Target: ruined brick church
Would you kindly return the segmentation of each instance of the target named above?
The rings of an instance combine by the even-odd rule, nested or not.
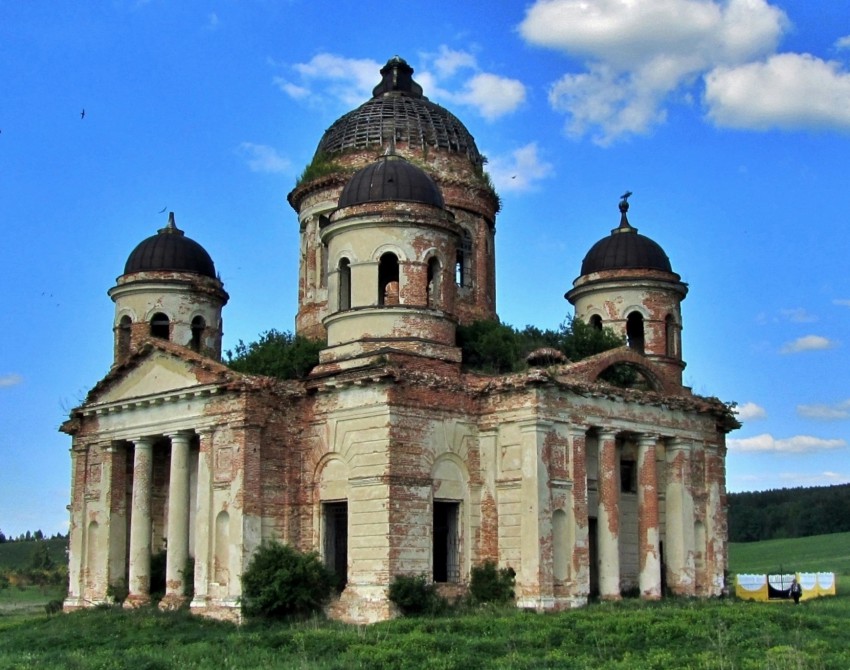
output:
[[[574,363],[551,351],[535,351],[525,372],[491,376],[462,368],[457,325],[496,319],[495,226],[499,204],[473,137],[456,117],[424,96],[407,63],[397,57],[387,62],[371,99],[336,121],[321,138],[312,163],[287,199],[297,214],[301,242],[296,333],[326,342],[319,363],[305,379],[287,381],[235,372],[221,362],[223,309],[229,298],[207,251],[178,228],[175,219],[134,248],[109,295],[114,302],[114,365],[61,427],[73,437],[68,610],[107,602],[124,589],[126,607],[150,602],[152,559],[165,551],[166,589],[160,607],[189,606],[196,614],[238,620],[242,574],[260,543],[274,539],[320,554],[345,586],[329,607],[329,615],[349,622],[373,622],[394,616],[387,589],[394,576],[427,574],[447,593],[462,594],[472,567],[491,560],[516,572],[516,606],[541,611],[581,606],[594,596],[614,600],[626,591],[654,600],[666,593],[708,597],[722,592],[726,562],[725,435],[738,425],[728,405],[682,386],[681,303],[688,290],[661,247],[630,224],[624,197],[618,224],[588,251],[566,296],[583,322],[621,333],[628,345]],[[599,377],[615,365],[629,365],[642,382],[627,389],[608,384]]]

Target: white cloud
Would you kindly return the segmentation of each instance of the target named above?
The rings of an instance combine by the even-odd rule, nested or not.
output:
[[[764,0],[595,0],[538,0],[529,9],[519,28],[521,35],[530,43],[562,51],[585,60],[584,72],[563,75],[550,90],[551,106],[568,114],[567,133],[576,136],[592,133],[597,144],[608,144],[624,135],[647,132],[666,118],[665,105],[672,95],[716,67],[737,65],[772,54],[788,22],[784,13]]]
[[[13,373],[10,374],[0,375],[0,388],[6,387],[10,387],[15,386],[23,382],[23,378],[20,375]]]
[[[780,315],[786,320],[797,323],[808,323],[817,321],[817,317],[816,317],[803,308],[795,308],[791,309],[780,309]]]
[[[850,299],[835,299],[834,301],[833,299],[833,304],[850,307]]]
[[[767,418],[767,412],[763,407],[752,402],[747,402],[735,408],[735,412],[738,418],[743,421],[749,421]]]
[[[787,487],[798,487],[803,486],[807,487],[820,486],[829,486],[848,482],[850,479],[847,475],[830,471],[824,471],[819,473],[803,474],[797,472],[785,473],[781,473],[779,477]]]
[[[824,404],[802,405],[798,405],[796,409],[798,415],[804,418],[819,420],[841,420],[850,418],[850,399],[832,405]]]
[[[850,35],[842,37],[837,40],[834,45],[836,49],[841,50],[846,49],[850,49]]]
[[[826,350],[836,347],[838,343],[825,337],[817,335],[808,335],[799,338],[791,342],[786,343],[781,350],[782,354],[797,353],[807,351]]]
[[[431,61],[439,77],[444,78],[453,76],[459,69],[476,69],[477,65],[475,57],[471,54],[467,52],[453,50],[445,45],[441,45],[438,50],[438,54],[432,57]],[[428,53],[423,56],[428,59]]]
[[[426,66],[415,71],[414,78],[423,88],[424,94],[431,99],[437,99],[472,107],[486,119],[493,120],[516,110],[526,99],[526,86],[518,80],[481,70],[478,66],[474,55],[465,51],[458,51],[441,44],[437,53],[421,55]],[[359,105],[371,97],[373,88],[379,83],[382,64],[368,59],[349,59],[332,53],[319,53],[308,62],[295,64],[292,68],[301,80],[297,82],[283,76],[277,76],[272,80],[284,93],[297,100],[318,104],[330,96],[348,107]]]
[[[285,172],[290,169],[290,164],[289,160],[279,154],[274,148],[264,145],[247,142],[243,142],[238,146],[238,151],[245,159],[250,169],[255,172],[274,173]]]
[[[525,86],[518,80],[487,73],[478,73],[466,82],[462,91],[454,96],[455,101],[475,107],[485,119],[492,120],[514,111],[525,101],[526,93]]]
[[[208,30],[214,30],[218,28],[220,21],[216,13],[212,12],[207,17],[207,22],[205,28]]]
[[[716,68],[705,76],[706,87],[705,98],[708,109],[708,115],[717,125],[735,128],[763,130],[771,128],[789,129],[798,128],[850,129],[850,75],[839,62],[822,60],[808,54],[785,53],[772,56],[763,61]]]
[[[736,439],[732,438],[727,440],[727,445],[730,450],[741,452],[776,453],[808,453],[842,448],[848,446],[844,439],[824,439],[811,436],[799,435],[788,438],[778,439],[769,434],[761,434],[753,437]]]
[[[297,63],[291,67],[303,79],[299,85],[283,77],[274,77],[274,83],[284,92],[296,99],[321,103],[328,95],[349,107],[357,106],[371,97],[372,90],[379,80],[382,64],[370,59],[351,59],[329,53],[319,53],[306,63]],[[315,90],[315,85],[320,85],[321,92]]]
[[[551,175],[553,170],[552,164],[545,161],[540,157],[537,144],[533,142],[516,149],[507,156],[492,156],[487,166],[487,170],[493,180],[497,190],[504,192],[513,191],[518,192],[531,190],[537,182]]]

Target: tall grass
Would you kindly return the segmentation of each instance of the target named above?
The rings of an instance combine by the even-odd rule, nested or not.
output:
[[[193,617],[183,612],[163,613],[153,610],[126,611],[103,608],[56,616],[0,614],[0,670],[28,668],[74,670],[133,668],[138,669],[234,670],[244,668],[302,668],[308,670],[338,670],[356,668],[474,670],[478,669],[599,668],[618,670],[689,668],[704,670],[818,669],[850,669],[850,650],[846,632],[850,614],[850,596],[840,595],[794,604],[742,602],[732,599],[699,600],[669,599],[654,604],[635,600],[597,604],[571,611],[541,615],[509,609],[487,609],[461,615],[399,619],[362,628],[319,620],[296,623],[249,623],[240,627]],[[813,569],[847,573],[848,535],[731,546],[730,566],[734,572],[773,572],[773,564],[799,570]],[[818,564],[805,564],[807,551]]]

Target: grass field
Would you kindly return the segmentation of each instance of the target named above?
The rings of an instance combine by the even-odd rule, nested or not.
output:
[[[616,603],[593,604],[585,608],[554,614],[539,615],[506,609],[424,618],[399,619],[362,628],[319,620],[296,623],[249,623],[240,627],[175,613],[165,614],[152,610],[131,611],[103,608],[63,615],[0,613],[0,670],[28,668],[74,670],[133,668],[138,670],[185,669],[297,668],[323,670],[356,668],[477,669],[598,668],[628,670],[684,668],[730,670],[795,669],[829,670],[850,668],[850,645],[847,641],[850,599],[839,587],[839,596],[805,602],[800,605],[744,602],[733,599],[696,600],[668,599],[656,604],[631,599]],[[781,564],[784,569],[847,572],[850,533],[835,536],[735,545],[729,550],[732,572],[771,572]]]

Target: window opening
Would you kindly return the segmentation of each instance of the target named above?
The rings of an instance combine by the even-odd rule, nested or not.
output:
[[[339,261],[338,272],[338,294],[339,311],[351,309],[351,273],[350,262],[347,258],[343,258]]]
[[[463,287],[468,287],[472,285],[472,274],[471,270],[472,254],[472,240],[468,231],[464,230],[463,233],[460,246],[457,251],[455,272],[457,285]]]
[[[665,351],[666,355],[672,357],[676,355],[675,348],[675,321],[672,315],[668,314],[665,320]]]
[[[348,543],[347,510],[347,502],[323,503],[324,529],[324,563],[337,576],[337,586],[340,591],[347,585],[347,547]]]
[[[394,305],[399,303],[399,266],[398,259],[395,254],[388,252],[380,256],[378,275],[378,297],[379,305]]]
[[[603,325],[601,316],[597,314],[591,316],[589,321],[589,325],[593,328],[600,331],[603,329]]]
[[[644,323],[643,316],[638,312],[633,312],[628,315],[626,327],[627,335],[627,342],[629,347],[640,353],[644,353]]]
[[[428,262],[427,275],[427,306],[433,308],[439,306],[440,302],[439,294],[440,284],[440,262],[436,257],[432,257]]]
[[[327,245],[323,243],[320,247],[319,254],[320,252],[320,262],[321,266],[320,273],[320,288],[327,288],[327,278],[329,269],[328,266],[328,249]]]
[[[197,316],[192,320],[191,329],[191,339],[190,348],[197,352],[201,352],[203,344],[203,338],[206,328],[206,324],[204,318],[201,316]]]
[[[449,582],[454,583],[460,581],[459,541],[459,515],[460,503],[449,501],[434,501],[433,520],[433,581],[442,583]]]
[[[118,328],[118,332],[117,353],[119,358],[124,358],[130,353],[131,339],[131,328],[132,322],[130,317],[125,315],[120,320]]]
[[[168,316],[163,313],[155,313],[151,319],[150,324],[150,336],[168,340],[170,336],[170,322]]]
[[[637,490],[637,465],[635,461],[631,460],[620,460],[620,490],[624,493],[635,493]]]

